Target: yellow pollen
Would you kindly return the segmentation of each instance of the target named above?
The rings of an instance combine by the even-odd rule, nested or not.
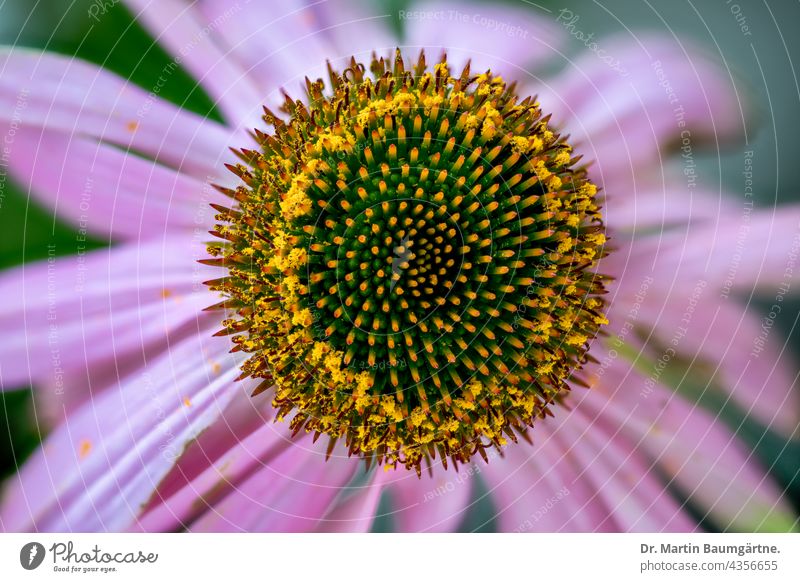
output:
[[[88,457],[91,452],[92,448],[92,442],[87,439],[82,439],[79,444],[78,453],[80,459],[82,460]]]

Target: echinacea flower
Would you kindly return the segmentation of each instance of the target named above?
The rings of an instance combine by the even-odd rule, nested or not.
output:
[[[413,12],[403,40],[393,38],[381,19],[338,2],[263,4],[127,0],[133,13],[215,99],[225,124],[191,114],[90,64],[49,54],[7,49],[0,62],[0,116],[13,138],[8,163],[12,176],[79,229],[114,240],[111,248],[24,266],[2,275],[0,320],[11,333],[0,347],[0,379],[5,390],[30,382],[36,389],[38,418],[55,426],[43,445],[7,484],[0,522],[5,530],[364,530],[381,514],[401,531],[457,529],[485,488],[501,531],[695,530],[697,513],[721,529],[792,529],[797,519],[771,477],[733,433],[688,394],[697,365],[711,366],[702,390],[718,392],[765,425],[791,436],[798,426],[793,367],[735,294],[785,284],[797,252],[798,208],[746,212],[698,187],[689,162],[702,141],[736,139],[745,116],[729,79],[710,61],[657,36],[607,42],[625,74],[591,53],[550,81],[532,75],[529,68],[559,53],[557,28],[523,9],[425,3],[430,14],[459,14],[446,23]],[[683,173],[661,162],[677,138],[685,148]],[[305,78],[305,96],[279,96]],[[734,244],[746,215],[747,244]]]
[[[235,209],[215,205],[221,223],[213,233],[225,242],[211,246],[209,264],[227,267],[227,275],[208,284],[228,297],[216,307],[236,310],[236,316],[225,320],[223,334],[235,334],[236,348],[252,354],[242,367],[244,376],[264,379],[256,394],[274,386],[279,418],[293,413],[291,429],[328,434],[331,448],[343,437],[350,452],[417,469],[434,459],[468,462],[473,454],[502,445],[550,410],[603,322],[602,277],[592,271],[605,242],[594,185],[585,179],[585,168],[574,169],[570,147],[551,131],[536,102],[519,99],[503,80],[488,73],[472,76],[469,64],[453,77],[445,60],[428,72],[424,54],[407,68],[399,49],[393,60],[375,58],[368,67],[353,60],[344,75],[330,69],[333,96],[325,96],[323,82],[308,85],[310,108],[287,97],[288,125],[267,109],[265,117],[275,132],[257,132],[261,151],[241,150],[248,165],[230,166],[245,184],[236,190],[222,189],[235,203]]]

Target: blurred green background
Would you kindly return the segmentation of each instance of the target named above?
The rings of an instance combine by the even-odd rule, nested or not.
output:
[[[797,130],[800,107],[800,86],[792,63],[800,54],[800,39],[792,30],[800,20],[800,2],[743,0],[694,3],[681,0],[603,1],[577,0],[564,4],[540,0],[537,4],[555,11],[565,7],[580,17],[581,29],[599,36],[656,30],[698,43],[719,58],[724,58],[759,105],[759,129],[749,147],[760,162],[754,181],[757,205],[771,206],[800,199],[800,174],[796,160],[800,154],[800,134]],[[114,71],[146,88],[154,85],[169,59],[119,3],[107,1],[104,6],[111,6],[99,25],[86,16],[92,0],[8,0],[0,3],[0,44],[25,46],[79,56]],[[54,243],[60,254],[74,253],[78,244],[73,230],[58,221],[51,213],[31,203],[23,190],[10,185],[0,203],[0,269],[47,256],[47,246]],[[736,427],[766,465],[771,467],[800,509],[800,444],[785,442],[764,427],[751,423],[737,410],[706,394],[700,404],[721,412],[724,421]],[[43,437],[32,420],[32,401],[29,389],[0,394],[0,478],[14,472]],[[734,194],[741,191],[742,148],[722,152],[721,166],[714,151],[701,160],[701,179],[714,188],[719,180]],[[179,71],[162,87],[161,96],[204,115],[218,116],[212,103],[187,75]],[[794,350],[800,352],[799,303],[794,300],[777,324],[781,332],[789,337]],[[402,0],[383,0],[387,14],[395,14],[408,3]],[[572,37],[567,43],[567,52],[578,53],[584,46]],[[99,248],[108,241],[96,240],[91,243]],[[532,2],[507,0],[518,5]],[[401,23],[395,18],[395,26],[401,31]]]

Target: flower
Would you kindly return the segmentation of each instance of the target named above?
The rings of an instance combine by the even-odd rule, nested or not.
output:
[[[407,63],[398,49],[393,60],[374,58],[368,67],[353,60],[345,75],[330,69],[333,96],[326,97],[323,83],[309,84],[309,108],[287,97],[288,125],[267,108],[265,118],[275,132],[257,132],[261,152],[244,148],[239,153],[247,163],[229,167],[244,183],[235,190],[221,188],[236,208],[215,205],[220,223],[212,233],[223,241],[210,246],[210,264],[227,267],[227,275],[208,284],[227,298],[217,306],[236,313],[223,321],[222,335],[233,334],[236,348],[250,354],[241,376],[265,379],[254,395],[274,386],[279,419],[292,413],[291,430],[328,434],[332,444],[342,437],[351,453],[420,470],[439,454],[443,467],[505,444],[507,435],[513,440],[565,393],[565,381],[581,364],[589,341],[606,320],[602,315],[603,278],[592,269],[603,252],[604,237],[595,186],[587,181],[584,167],[573,167],[570,147],[550,129],[537,103],[517,98],[513,88],[492,74],[451,73],[445,59],[428,72],[424,52],[415,63]]]
[[[14,138],[8,169],[34,195],[80,229],[112,238],[111,248],[19,267],[0,277],[0,322],[13,333],[0,347],[0,377],[4,388],[35,384],[38,410],[55,426],[41,448],[6,485],[0,522],[7,530],[369,530],[379,512],[400,531],[456,529],[488,488],[497,529],[518,531],[693,530],[699,527],[685,503],[720,530],[792,529],[797,519],[774,480],[697,394],[715,393],[764,424],[791,436],[797,427],[793,366],[737,295],[792,282],[800,214],[794,205],[774,212],[741,207],[698,186],[694,156],[704,140],[733,141],[743,129],[740,100],[721,71],[706,57],[688,55],[660,36],[608,41],[605,50],[620,61],[613,69],[593,51],[547,83],[526,72],[557,52],[558,26],[521,9],[432,3],[410,14],[402,43],[375,16],[339,2],[274,5],[127,1],[133,13],[215,100],[225,123],[199,117],[86,62],[15,49],[5,51],[0,66],[0,118]],[[302,288],[328,280],[319,268],[301,281],[302,266],[316,265],[324,242],[353,253],[356,237],[335,240],[302,220],[322,216],[312,189],[333,188],[323,156],[342,153],[342,162],[373,158],[376,168],[393,153],[381,150],[380,130],[400,132],[387,111],[402,104],[368,97],[351,116],[336,129],[326,119],[357,92],[331,96],[311,81],[307,85],[317,107],[290,101],[294,126],[267,112],[275,137],[263,129],[262,106],[279,107],[279,88],[328,76],[324,61],[329,60],[335,86],[357,79],[373,51],[388,58],[398,44],[405,55],[422,48],[430,56],[446,46],[450,71],[488,71],[527,86],[556,123],[540,117],[539,107],[527,102],[528,129],[515,137],[539,137],[543,144],[509,144],[499,162],[509,162],[514,145],[528,155],[547,147],[536,177],[574,180],[578,190],[595,183],[603,194],[603,217],[615,251],[599,262],[598,270],[613,277],[604,300],[582,293],[599,308],[575,341],[595,363],[575,372],[584,352],[553,362],[576,388],[546,407],[525,436],[535,442],[479,449],[489,462],[445,454],[411,457],[410,468],[362,473],[355,451],[394,465],[409,436],[388,447],[348,435],[347,443],[316,441],[321,432],[336,437],[337,415],[350,413],[348,430],[360,422],[373,437],[402,402],[380,399],[352,408],[320,401],[320,387],[302,377],[296,362],[274,355],[301,340],[314,319]],[[330,322],[303,358],[321,366],[340,392],[366,398],[376,377],[393,385],[391,370],[346,377],[352,362],[378,363],[366,334],[349,344],[346,332]],[[359,307],[378,298],[378,285],[427,284],[410,273],[414,239],[385,225],[375,235],[391,234],[392,268],[370,282],[356,260],[353,283],[367,286]],[[486,133],[513,130],[504,116],[465,105]],[[572,247],[602,255],[602,232],[579,229]],[[365,236],[363,252],[372,252],[365,225],[340,206],[330,229],[356,224]],[[680,174],[661,161],[677,138],[683,149]],[[566,142],[545,133],[562,127],[574,152],[597,162],[585,174]],[[273,291],[295,299],[290,316],[266,302]],[[464,92],[507,90],[488,74]],[[591,223],[595,193],[585,190],[586,212],[573,227]],[[211,247],[216,259],[206,260],[209,229],[232,244]],[[314,305],[329,322],[337,306],[327,306],[320,291]],[[272,200],[264,184],[279,179],[284,197]],[[425,408],[412,422],[443,426]],[[273,418],[293,415],[297,435]],[[213,335],[221,327],[240,339],[231,353],[231,337]],[[455,74],[434,74],[457,91]],[[446,457],[459,460],[459,473],[442,466]],[[608,335],[592,339],[607,319]],[[491,338],[471,346],[493,349]],[[554,182],[540,193],[562,192]],[[401,217],[398,204],[384,218]],[[360,347],[347,362],[347,345]],[[229,146],[244,158],[238,167]]]

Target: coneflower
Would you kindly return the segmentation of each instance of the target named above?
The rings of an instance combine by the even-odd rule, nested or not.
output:
[[[307,103],[286,98],[287,123],[267,108],[263,117],[270,130],[255,132],[261,149],[238,151],[245,163],[229,167],[244,182],[237,190],[221,189],[235,201],[232,208],[216,206],[221,224],[212,232],[226,242],[210,246],[211,263],[227,267],[228,276],[208,283],[228,297],[218,306],[236,310],[221,333],[233,334],[236,349],[250,353],[242,374],[266,379],[256,394],[275,384],[279,418],[292,414],[291,429],[330,435],[330,450],[343,437],[350,452],[419,470],[423,458],[467,462],[473,454],[514,441],[568,389],[567,379],[582,363],[589,343],[603,323],[603,277],[593,271],[606,243],[595,189],[568,143],[551,129],[535,98],[519,99],[514,87],[488,71],[475,76],[468,65],[454,77],[445,58],[429,71],[423,54],[408,67],[398,49],[393,61],[374,57],[368,68],[354,59],[343,73],[329,67],[330,95],[321,81],[307,81]]]
[[[49,431],[43,443],[3,485],[0,528],[9,531],[366,531],[374,526],[401,531],[447,531],[488,526],[503,531],[596,531],[793,530],[798,517],[779,484],[729,426],[685,389],[682,362],[717,371],[707,384],[753,419],[791,438],[798,424],[795,364],[785,360],[776,329],[750,358],[762,322],[734,295],[786,283],[787,260],[796,254],[797,205],[751,211],[746,246],[734,249],[742,208],[718,193],[693,189],[662,160],[683,131],[698,148],[704,135],[726,144],[740,136],[746,114],[725,70],[672,38],[649,34],[601,41],[617,68],[591,50],[551,77],[535,67],[563,57],[563,28],[550,16],[540,18],[529,4],[425,2],[434,14],[480,15],[446,22],[407,19],[402,41],[372,4],[336,0],[263,2],[123,0],[135,16],[180,64],[214,100],[222,122],[188,111],[104,69],[75,58],[20,49],[0,49],[0,122],[16,128],[7,157],[9,175],[78,229],[115,240],[111,247],[27,265],[0,274],[0,389],[34,385],[37,417]],[[302,100],[275,97],[308,75]],[[410,64],[394,48],[401,44],[409,57],[449,55],[429,68],[422,58]],[[603,259],[607,235],[615,251]]]

